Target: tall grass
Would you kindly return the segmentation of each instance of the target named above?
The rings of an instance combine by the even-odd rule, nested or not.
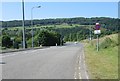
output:
[[[99,47],[100,49],[98,53],[96,50],[96,41],[97,41],[96,39],[91,41],[92,42],[86,43],[85,47],[85,51],[86,61],[88,68],[91,80],[92,79],[117,79],[118,77],[118,44],[119,46],[118,41],[117,37],[118,38],[117,34],[113,34],[113,35],[106,36],[102,38],[100,38],[100,45],[99,43],[100,47]]]

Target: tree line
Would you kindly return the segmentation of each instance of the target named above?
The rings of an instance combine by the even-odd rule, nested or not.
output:
[[[120,19],[116,18],[102,17],[97,17],[89,18],[79,17],[77,18],[63,18],[49,19],[34,20],[33,19],[33,24],[36,25],[40,26],[41,25],[55,25],[65,23],[69,24],[73,24],[88,25],[95,25],[96,22],[98,22],[105,28],[113,31],[120,30],[120,29],[119,25],[120,27],[119,21],[120,23]],[[2,22],[2,26],[3,28],[8,27],[18,27],[22,26],[22,21],[20,20],[13,20],[15,21],[0,21],[1,22]],[[31,20],[25,20],[25,26],[29,26],[27,27],[31,26]]]
[[[49,46],[62,45],[63,43],[63,41],[61,41],[61,35],[58,33],[54,31],[50,31],[45,29],[39,30],[39,33],[35,34],[34,37],[34,47],[39,47],[40,45],[43,46]],[[13,35],[10,35],[10,32],[6,32],[8,33],[4,33],[2,36],[2,47],[8,48],[12,48],[19,49],[21,47],[22,48],[23,47],[22,44],[22,35],[23,34],[19,35],[17,33]],[[25,34],[26,38],[26,40],[25,38],[26,42],[25,40],[26,48],[28,48],[32,47],[32,39],[31,34],[27,33]]]
[[[120,29],[119,19],[111,18],[99,17],[101,18],[95,17],[97,18],[83,18],[79,17],[81,18],[70,18],[54,19],[50,19],[34,20],[34,27],[35,25],[39,28],[34,28],[34,46],[37,47],[41,45],[46,46],[53,46],[63,44],[64,41],[80,41],[85,39],[89,39],[90,35],[90,33],[92,34],[92,38],[96,38],[96,35],[94,35],[94,27],[96,22],[98,22],[100,23],[102,28],[102,33],[101,31],[100,37],[107,35],[113,34],[114,33],[118,33],[119,29]],[[3,29],[2,30],[2,46],[8,48],[15,48],[19,49],[19,47],[22,47],[22,30],[18,28],[14,28],[9,30],[9,28],[14,27],[22,27],[22,21],[1,21],[3,22],[2,25]],[[30,28],[29,30],[30,24],[30,20],[26,20],[25,22],[25,26],[27,26],[25,31],[27,32],[25,33],[26,39],[26,45],[27,47],[31,47],[32,41],[32,32]],[[79,24],[79,26],[77,26],[69,28],[65,28],[61,27],[55,28],[56,25],[59,25],[64,23],[66,23],[66,24],[71,26],[75,24]],[[46,26],[48,25],[52,25],[55,27],[48,27]],[[40,27],[44,25],[46,27],[42,28]],[[91,30],[90,28],[91,26]],[[81,26],[82,25],[84,26]]]

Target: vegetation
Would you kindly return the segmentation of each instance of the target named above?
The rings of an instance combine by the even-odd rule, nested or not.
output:
[[[89,72],[91,76],[90,75],[91,79],[117,79],[118,77],[118,48],[119,44],[117,40],[118,40],[118,38],[117,34],[111,34],[113,35],[109,35],[102,38],[100,38],[100,50],[98,53],[96,50],[96,40],[92,40],[91,43],[88,43],[88,41],[84,41],[85,44],[86,42],[85,48],[86,64],[87,62]]]
[[[119,22],[118,24],[119,20],[119,19],[112,18],[100,17],[87,18],[81,17],[77,17],[79,18],[64,18],[58,19],[60,18],[56,19],[49,19],[35,20],[33,21],[34,25],[38,26],[45,25],[56,25],[67,24],[72,25],[72,24],[87,25],[95,25],[96,21],[97,22],[101,23],[102,26],[105,26],[103,27],[109,30],[114,31],[119,29]],[[22,21],[20,20],[21,21],[16,20],[14,21],[1,21],[2,23],[2,27],[17,27],[22,26]],[[31,26],[30,22],[32,22],[30,20],[26,20],[25,22],[25,26],[31,27],[29,26]]]
[[[39,45],[46,46],[53,46],[57,45],[55,44],[60,45],[60,37],[61,37],[59,33],[52,31],[45,30],[41,30],[40,29],[39,34],[36,35],[34,40],[36,40],[34,42],[35,46],[41,46]],[[29,40],[29,44],[31,41],[32,40]]]
[[[12,46],[12,42],[9,36],[5,35],[3,36],[2,37],[2,46],[5,47],[10,48]]]
[[[85,46],[86,61],[88,66],[88,70],[89,70],[91,76],[90,77],[94,79],[117,79],[118,77],[118,45],[119,45],[117,36],[116,32],[117,34],[120,29],[120,23],[118,23],[120,20],[120,19],[114,18],[99,17],[89,18],[80,17],[76,18],[70,18],[52,19],[33,20],[34,28],[34,45],[35,47],[39,47],[40,45],[47,46],[55,46],[56,44],[59,45],[63,44],[63,42],[71,41],[71,42],[75,41],[79,41],[84,40]],[[17,49],[22,48],[22,21],[20,20],[14,20],[16,21],[0,21],[0,23],[2,22],[2,32],[0,32],[0,35],[2,35],[2,37],[0,37],[2,40],[0,43],[1,46],[2,44],[2,47],[9,48],[13,48]],[[32,22],[30,20],[26,20],[25,23],[25,30],[26,44],[26,48],[31,48],[32,42],[32,31],[30,22]],[[96,51],[96,35],[94,35],[94,31],[95,23],[97,23],[98,21],[101,25],[101,34],[98,36],[100,37],[99,52]],[[93,41],[88,41],[89,37],[90,38],[90,34],[91,32],[92,40]]]
[[[100,17],[99,19],[98,17],[92,18],[84,18],[78,17],[80,18],[70,18],[52,19],[35,20],[33,21],[34,23],[34,46],[38,47],[41,44],[45,46],[48,46],[55,45],[57,42],[59,46],[61,42],[62,44],[64,40],[65,42],[70,41],[80,41],[85,39],[89,39],[90,35],[90,32],[92,35],[92,39],[96,38],[96,35],[93,34],[96,21],[97,23],[98,21],[101,25],[101,33],[100,37],[104,37],[103,36],[112,34],[117,33],[119,28],[120,28],[118,24],[119,19],[111,18]],[[13,40],[10,40],[16,44],[11,44],[13,45],[12,47],[17,49],[22,47],[22,22],[20,21],[16,21],[16,20],[14,21],[1,21],[2,23],[2,35],[6,35],[10,37],[11,38],[9,39],[14,38],[14,42]],[[28,48],[31,47],[32,39],[32,30],[30,24],[30,20],[26,20],[25,23],[25,29],[26,45]],[[52,43],[50,44],[46,43],[48,42]],[[53,40],[54,38],[55,40],[55,41]],[[54,42],[51,42],[52,41]]]
[[[118,77],[118,48],[119,44],[117,38],[118,37],[116,33],[120,30],[120,23],[118,23],[120,20],[120,19],[114,18],[99,17],[89,18],[80,17],[78,18],[70,18],[52,19],[33,20],[34,26],[34,47],[39,47],[40,45],[45,46],[49,46],[62,45],[64,41],[65,42],[69,41],[73,42],[74,41],[79,41],[84,40],[85,46],[86,61],[88,66],[88,70],[89,70],[91,79],[117,79]],[[12,48],[17,49],[22,48],[22,21],[20,20],[16,20],[14,21],[0,21],[0,23],[2,22],[2,33],[0,30],[0,39],[2,40],[0,43],[1,46],[5,48]],[[32,42],[32,31],[30,23],[30,20],[26,20],[25,23],[25,30],[26,44],[26,48],[31,48]],[[94,31],[95,23],[98,22],[101,24],[101,34],[98,36],[100,37],[99,52],[96,51],[96,35],[94,35]],[[91,32],[92,40],[92,41],[87,40],[90,38],[90,34]]]

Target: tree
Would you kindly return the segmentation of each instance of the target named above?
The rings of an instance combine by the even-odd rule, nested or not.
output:
[[[14,42],[14,46],[13,44],[14,48],[19,49],[19,44],[21,44],[22,40],[22,38],[20,37],[15,37]]]
[[[3,36],[2,37],[2,47],[10,48],[12,46],[12,42],[9,36],[5,35]]]
[[[60,36],[61,38],[60,34],[57,33],[53,31],[43,30],[39,33],[38,37],[39,43],[39,45],[48,46],[55,46],[57,42],[57,45],[60,45]]]

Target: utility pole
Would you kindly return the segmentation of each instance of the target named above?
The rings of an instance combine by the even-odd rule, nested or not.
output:
[[[23,18],[22,22],[23,30],[23,49],[25,49],[25,28],[24,24],[25,20],[24,11],[24,0],[22,0],[22,10],[23,14],[22,12]]]

